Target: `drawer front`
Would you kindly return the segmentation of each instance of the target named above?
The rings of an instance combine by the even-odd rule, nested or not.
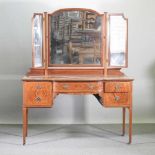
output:
[[[110,108],[110,106],[114,107],[125,106],[129,105],[129,97],[128,93],[104,93],[103,100],[105,102],[103,102],[105,106],[109,106]]]
[[[130,90],[130,82],[105,82],[104,85],[104,92],[129,92]]]
[[[101,82],[55,82],[54,85],[53,91],[56,92],[72,93],[85,93],[83,92],[88,93],[86,92],[92,93],[90,92],[94,93],[98,92],[103,89],[103,83]]]
[[[52,102],[52,83],[50,82],[24,82],[23,89],[24,105],[24,106],[29,107],[47,107],[51,106]]]

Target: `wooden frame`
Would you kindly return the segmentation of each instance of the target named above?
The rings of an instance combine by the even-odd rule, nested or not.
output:
[[[105,46],[103,47],[104,44],[103,43],[106,37],[105,34],[105,30],[106,22],[105,17],[104,19],[105,14],[101,14],[96,11],[92,10],[93,9],[79,8],[67,8],[65,9],[60,9],[52,13],[49,13],[48,16],[48,21],[50,21],[50,16],[51,16],[59,12],[68,11],[88,11],[96,13],[97,15],[102,17],[102,25],[101,36],[101,40],[102,42],[100,51],[101,53],[100,52],[101,56],[101,64],[81,64],[83,65],[77,64],[78,65],[70,64],[50,64],[50,44],[49,40],[51,39],[49,39],[50,35],[50,22],[48,22],[48,68],[59,67],[63,68],[64,67],[73,67],[77,69],[79,69],[81,67],[103,67],[104,60],[103,57],[104,53],[103,55],[105,48]]]
[[[128,65],[128,20],[129,19],[125,18],[124,14],[120,13],[113,13],[108,14],[108,13],[101,14],[91,9],[79,8],[67,8],[65,9],[60,9],[52,13],[43,13],[45,14],[39,13],[35,13],[34,16],[37,15],[42,15],[43,17],[43,46],[42,61],[43,65],[44,66],[35,68],[34,63],[34,45],[32,42],[32,48],[33,46],[32,53],[32,67],[37,69],[37,68],[44,68],[45,69],[45,73],[47,76],[49,68],[50,69],[59,69],[59,68],[63,69],[68,69],[72,68],[77,69],[82,69],[80,68],[88,69],[93,67],[95,69],[99,68],[99,69],[103,68],[104,70],[105,75],[107,74],[107,70],[111,68],[118,68],[118,69],[122,68],[126,68]],[[50,53],[49,55],[50,48],[50,44],[49,40],[50,35],[49,22],[49,17],[59,12],[63,12],[61,11],[89,11],[93,12],[102,17],[102,30],[101,38],[102,42],[101,47],[101,64],[76,64],[78,65],[72,64],[50,64]],[[125,66],[111,66],[110,63],[110,42],[108,36],[109,36],[108,32],[109,28],[109,20],[110,16],[122,16],[122,18],[126,20],[126,27],[127,25],[126,32],[126,41],[125,62]],[[32,35],[33,33],[33,28],[32,30]],[[32,41],[33,39],[33,34],[32,36]],[[32,22],[33,24],[33,20],[32,18]]]

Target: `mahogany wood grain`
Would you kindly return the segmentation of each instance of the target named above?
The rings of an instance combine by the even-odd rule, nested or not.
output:
[[[28,129],[27,131],[28,125],[28,108],[26,108],[26,134],[25,134],[27,138],[28,133]]]
[[[129,107],[129,144],[131,144],[132,140],[132,107]]]
[[[95,70],[87,69],[88,70],[77,69],[73,69],[75,68],[68,70],[60,70],[62,69],[56,70],[49,70],[49,75],[53,74],[51,75],[55,74],[64,75],[69,75],[67,74],[72,75],[93,75],[91,74],[98,75],[103,75],[103,70],[102,69],[98,70],[93,69]]]
[[[129,144],[133,143],[132,142],[132,91],[133,93],[132,88],[132,82],[130,82],[130,88],[129,95],[130,93],[129,100],[130,105],[129,108]]]
[[[88,75],[92,74],[99,75],[104,75],[104,70],[103,68],[89,67],[86,68],[84,67],[79,68],[75,67],[55,67],[57,68],[52,68],[48,69],[48,75],[58,74],[63,75],[69,74],[74,75],[72,74],[77,75]],[[33,75],[45,75],[45,69],[43,68],[31,68],[28,72],[27,74],[28,76]],[[107,75],[111,75],[122,76],[125,74],[120,71],[120,68],[116,68],[114,69],[112,68],[107,70]]]
[[[125,134],[125,120],[126,112],[126,108],[122,108],[123,119],[122,128],[122,136],[126,135]]]
[[[26,141],[26,137],[27,123],[26,119],[27,117],[27,111],[26,113],[27,109],[28,108],[23,108],[23,144],[24,146]]]
[[[129,107],[129,94],[127,93],[104,93],[103,98],[103,102],[104,106],[109,107],[122,107],[124,106]]]
[[[23,96],[24,98],[24,107],[50,107],[52,104],[52,83],[50,82],[24,82],[23,86],[24,92]]]
[[[105,82],[105,87],[104,91],[107,92],[129,92],[130,88],[130,82]]]
[[[101,82],[54,82],[54,84],[53,91],[56,92],[62,93],[65,92],[70,93],[68,92],[73,93],[96,93],[96,94],[101,91],[102,91],[103,87],[103,83]]]

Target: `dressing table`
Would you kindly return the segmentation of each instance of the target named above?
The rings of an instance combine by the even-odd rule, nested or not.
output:
[[[22,80],[23,82],[23,145],[26,141],[28,121],[28,108],[51,108],[53,105],[56,97],[60,94],[83,94],[81,95],[92,94],[98,100],[102,107],[111,108],[122,108],[122,134],[125,135],[125,121],[126,109],[129,109],[129,144],[132,140],[132,83],[133,79],[125,75],[121,70],[122,68],[126,68],[128,64],[128,21],[123,14],[113,14],[105,13],[101,14],[91,9],[73,8],[61,9],[51,13],[43,12],[45,13],[35,13],[32,18],[32,66]]]

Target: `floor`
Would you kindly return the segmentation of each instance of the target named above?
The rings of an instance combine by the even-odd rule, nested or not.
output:
[[[128,140],[128,134],[121,136],[121,125],[80,125],[29,125],[29,131],[27,141],[27,143],[24,147],[22,144],[22,125],[0,125],[0,155],[44,155],[155,155],[155,124],[145,124],[133,125],[133,141],[131,145],[127,144]],[[127,133],[128,128],[126,128]]]

